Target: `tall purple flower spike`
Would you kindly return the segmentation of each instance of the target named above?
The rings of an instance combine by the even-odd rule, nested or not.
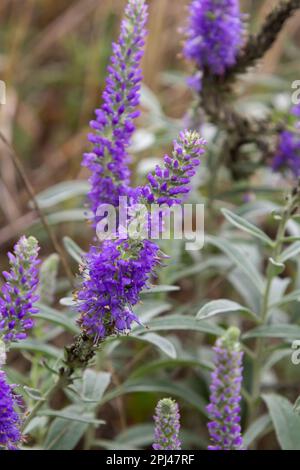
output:
[[[282,169],[289,169],[297,179],[300,175],[300,104],[293,106],[291,110],[291,114],[294,120],[295,130],[286,130],[282,131],[279,137],[279,142],[277,150],[272,162],[272,167],[274,171],[279,171]]]
[[[169,398],[166,398],[159,401],[156,408],[155,413],[154,419],[155,425],[155,429],[153,449],[156,450],[181,450],[181,441],[179,440],[180,422],[180,416],[178,404],[173,400]]]
[[[17,404],[17,399],[13,392],[13,387],[7,383],[7,379],[5,373],[2,371],[0,371],[0,450],[16,450],[21,440],[21,434],[20,429],[21,421],[19,416],[16,410]]]
[[[147,18],[147,7],[144,0],[129,0],[125,12],[125,16],[121,26],[121,32],[118,42],[113,44],[113,52],[108,69],[108,77],[106,81],[106,87],[103,93],[103,104],[101,108],[96,110],[96,119],[89,123],[93,131],[89,136],[89,140],[93,145],[93,152],[84,154],[83,163],[92,173],[90,180],[91,188],[88,195],[95,225],[99,220],[96,215],[99,204],[106,204],[118,205],[119,196],[126,195],[130,190],[129,186],[130,174],[128,167],[129,156],[127,151],[133,133],[135,129],[134,121],[139,115],[138,107],[140,99],[140,91],[142,76],[140,65],[143,54],[144,40],[146,33],[145,26]]]
[[[215,369],[211,376],[212,380],[210,387],[210,404],[206,407],[211,420],[208,424],[208,428],[212,444],[207,448],[210,450],[243,450],[243,439],[241,435],[240,416],[240,412],[242,373],[243,369],[242,364],[243,353],[240,349],[240,345],[238,341],[240,332],[236,327],[231,327],[224,336],[218,339],[214,348],[214,359]]]
[[[15,246],[13,254],[8,252],[10,267],[10,272],[3,271],[3,275],[6,281],[3,285],[0,291],[0,334],[5,342],[15,341],[26,338],[28,330],[31,329],[34,323],[32,317],[38,310],[34,305],[38,298],[35,294],[39,281],[37,267],[39,263],[38,256],[39,249],[37,240],[33,237],[27,238],[23,235]]]
[[[105,240],[100,247],[91,247],[84,261],[85,266],[83,272],[81,285],[76,295],[76,304],[80,316],[79,323],[83,331],[94,339],[95,343],[110,335],[130,330],[133,321],[138,321],[131,308],[139,302],[141,291],[148,286],[157,266],[160,262],[160,253],[158,245],[145,237],[130,237],[126,232],[124,239]],[[191,190],[190,181],[200,162],[199,155],[203,153],[203,141],[196,132],[184,131],[175,143],[172,157],[166,156],[164,162],[164,167],[157,169],[153,180],[149,177],[150,185],[132,190],[131,205],[128,210],[134,212],[135,205],[140,203],[148,205],[153,201],[161,206],[165,202],[170,205],[181,203],[182,199]]]
[[[188,25],[186,29],[186,40],[183,51],[186,58],[195,62],[197,66],[201,71],[208,70],[209,73],[215,75],[223,75],[228,68],[235,64],[238,53],[243,43],[244,29],[243,20],[243,16],[240,11],[239,0],[193,0],[190,5]],[[193,82],[193,87],[199,88],[200,77],[194,77]]]

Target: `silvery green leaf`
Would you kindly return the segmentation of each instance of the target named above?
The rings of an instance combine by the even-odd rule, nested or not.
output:
[[[260,240],[271,247],[273,247],[274,243],[263,231],[245,219],[227,209],[222,209],[222,212],[226,219],[232,224],[239,229],[248,233],[256,238],[260,239]]]
[[[257,322],[258,318],[255,314],[245,307],[237,303],[230,300],[224,299],[217,299],[219,300],[214,300],[204,305],[197,314],[196,318],[200,319],[204,319],[209,318],[216,315],[221,314],[239,313],[248,315],[253,318],[254,318]]]
[[[261,416],[251,424],[243,436],[244,443],[244,447],[247,449],[256,439],[261,437],[265,435],[270,429],[272,425],[270,416],[267,414]]]
[[[69,254],[74,260],[80,264],[82,263],[85,253],[79,246],[76,242],[69,237],[67,237],[67,236],[63,238],[63,241],[65,248]]]
[[[42,319],[46,321],[60,326],[74,334],[78,334],[80,331],[75,322],[75,318],[72,318],[62,311],[58,311],[52,308],[42,304],[38,304],[39,313],[35,315],[35,318]]]
[[[150,332],[142,335],[131,335],[131,337],[133,337],[139,340],[144,341],[151,344],[156,346],[158,348],[165,354],[170,357],[174,359],[177,355],[176,350],[174,346],[170,340],[155,333]]]
[[[263,395],[263,398],[267,406],[273,423],[277,438],[282,450],[300,450],[300,442],[299,438],[300,434],[300,416],[296,414],[292,404],[285,398],[279,395],[273,394]]]
[[[226,239],[209,235],[210,236],[206,235],[205,240],[209,243],[215,246],[225,253],[229,257],[231,261],[241,269],[256,289],[261,293],[263,292],[264,284],[264,280],[250,259],[237,246],[227,240]]]
[[[281,254],[279,260],[281,263],[285,263],[286,261],[295,257],[300,253],[300,241],[297,241],[286,248]]]
[[[40,208],[44,209],[52,207],[71,198],[81,196],[86,196],[89,190],[90,184],[85,180],[76,180],[74,181],[65,181],[57,184],[43,191],[36,195],[36,198]]]
[[[272,324],[270,325],[265,325],[259,326],[249,331],[242,336],[243,339],[258,338],[271,338],[294,339],[300,339],[300,326],[288,324]]]

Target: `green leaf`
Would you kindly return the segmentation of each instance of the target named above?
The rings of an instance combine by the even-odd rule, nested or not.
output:
[[[87,220],[87,213],[86,209],[70,209],[68,210],[64,210],[49,214],[47,217],[47,220],[50,225],[54,225],[62,223],[71,222],[82,222]]]
[[[28,396],[32,399],[36,401],[43,401],[45,400],[43,396],[42,395],[39,390],[26,386],[24,386],[23,389]]]
[[[223,256],[211,256],[208,260],[203,260],[195,265],[186,267],[187,268],[180,269],[171,273],[170,274],[169,281],[174,283],[182,279],[199,274],[204,271],[208,269],[212,269],[214,268],[219,270],[222,269],[228,269],[229,262]]]
[[[141,293],[142,295],[151,294],[164,293],[177,291],[181,290],[179,286],[169,285],[159,285],[157,286],[153,286],[149,288],[142,291]]]
[[[287,304],[295,301],[299,302],[300,300],[300,289],[293,291],[290,293],[284,296],[273,304],[269,305],[269,309],[271,309],[275,307],[280,307]]]
[[[74,180],[72,181],[65,181],[52,186],[50,188],[43,191],[36,196],[37,201],[40,207],[40,208],[44,209],[52,207],[73,197],[81,196],[85,196],[89,189],[89,183],[85,180]]]
[[[47,344],[45,344],[37,340],[31,339],[25,339],[27,340],[23,340],[19,343],[12,343],[10,347],[11,350],[28,351],[34,353],[38,353],[44,356],[47,356],[56,359],[56,360],[62,357],[62,351],[61,351],[55,347]]]
[[[299,396],[296,401],[293,408],[296,414],[300,416],[300,396]]]
[[[59,300],[60,305],[62,305],[68,307],[73,307],[73,309],[76,305],[76,302],[75,302],[73,297],[64,297]]]
[[[232,271],[228,273],[227,280],[232,284],[234,288],[239,294],[245,303],[251,311],[256,312],[260,312],[261,295],[253,285],[253,284],[249,282],[248,277],[239,269],[237,268]]]
[[[259,239],[271,247],[275,246],[274,245],[274,242],[260,229],[245,219],[235,214],[229,210],[227,209],[223,209],[221,210],[226,219],[232,224],[241,230],[246,232]]]
[[[300,450],[300,417],[295,412],[291,403],[285,398],[275,394],[262,395],[268,408],[275,430],[278,441],[283,450]]]
[[[63,409],[65,410],[53,410],[47,409],[41,410],[38,414],[38,416],[46,416],[59,418],[65,420],[71,421],[75,421],[79,423],[84,423],[91,424],[97,426],[106,423],[102,420],[95,419],[94,414],[81,411],[79,414],[76,408],[76,411],[70,410],[71,407],[69,407],[69,410]]]
[[[90,403],[92,408],[95,408],[97,404],[102,400],[103,395],[110,383],[111,378],[111,374],[106,372],[98,372],[91,369],[86,369],[83,374],[82,379],[75,381],[73,388],[76,393],[74,400],[79,402],[84,401],[87,405]],[[88,410],[91,407],[86,406]]]
[[[249,448],[249,447],[256,439],[261,437],[267,433],[269,432],[272,423],[269,415],[266,414],[260,417],[252,423],[244,434],[243,436],[244,444],[245,448]]]
[[[211,323],[188,316],[178,315],[166,315],[164,317],[150,321],[146,326],[148,330],[153,331],[161,331],[184,330],[188,330],[206,333],[218,336],[223,334],[224,330],[220,327]],[[135,334],[139,334],[145,332],[145,328],[140,326],[135,330]]]
[[[270,277],[268,276],[274,277],[279,275],[284,271],[285,267],[285,265],[276,261],[272,258],[270,256],[269,260],[269,264],[267,270],[267,276]]]
[[[251,282],[260,293],[262,293],[264,288],[264,280],[260,274],[247,256],[236,246],[227,240],[216,237],[215,236],[207,235],[205,240],[218,248],[226,254],[232,262],[240,268],[248,278],[249,282]]]
[[[176,358],[177,355],[176,350],[173,344],[168,339],[161,336],[155,333],[150,332],[139,336],[137,335],[131,335],[131,337],[133,337],[139,340],[144,341],[153,345],[154,345],[163,352],[163,353],[172,358]]]
[[[171,305],[170,303],[154,300],[148,301],[150,300],[145,300],[145,301],[139,304],[134,308],[134,312],[143,323],[147,322],[157,316],[171,309]],[[137,327],[135,323],[132,329],[133,330]]]
[[[204,319],[209,318],[222,313],[239,313],[248,315],[252,317],[258,322],[258,317],[252,312],[248,309],[235,302],[225,299],[218,299],[220,300],[215,300],[208,303],[203,306],[197,314],[196,318],[200,319]]]
[[[290,348],[285,348],[283,349],[278,349],[272,352],[265,363],[263,367],[264,371],[266,371],[270,369],[280,361],[285,358],[290,357],[292,353]]]
[[[48,419],[47,417],[35,416],[28,424],[25,428],[23,433],[24,435],[31,434],[35,431],[38,430],[43,430],[45,429],[47,425]]]
[[[300,241],[296,241],[298,242],[293,243],[282,252],[279,259],[280,262],[283,263],[292,258],[296,257],[300,252]]]
[[[57,325],[62,327],[66,330],[74,334],[79,334],[80,330],[75,323],[73,319],[68,317],[65,312],[58,311],[52,308],[42,304],[37,304],[38,308],[40,309],[39,313],[35,315],[35,318],[41,319],[46,321]]]
[[[121,444],[126,444],[130,446],[136,446],[140,447],[147,446],[153,442],[153,423],[147,424],[136,425],[129,428],[122,432],[116,437],[116,441]]]
[[[78,244],[69,237],[65,236],[63,239],[63,242],[66,250],[69,254],[77,263],[81,264],[85,255],[85,251],[81,249]]]
[[[271,325],[263,325],[253,329],[244,334],[242,338],[244,339],[257,338],[275,338],[296,339],[300,339],[300,327],[295,325],[287,324],[273,324]]]
[[[142,392],[145,393],[155,393],[166,394],[171,396],[178,397],[182,399],[197,409],[206,416],[206,403],[200,395],[192,390],[189,386],[179,383],[170,382],[169,380],[155,380],[151,379],[149,380],[143,379],[143,381],[137,380],[130,380],[126,382],[121,386],[106,394],[103,398],[101,403],[102,405],[116,398],[125,394]]]
[[[72,421],[60,418],[56,418],[51,424],[44,444],[44,450],[71,450],[75,448],[78,443],[89,427],[89,423]],[[78,415],[82,414],[82,408],[76,405],[72,405],[65,408],[64,407],[64,411],[68,413],[74,413]]]

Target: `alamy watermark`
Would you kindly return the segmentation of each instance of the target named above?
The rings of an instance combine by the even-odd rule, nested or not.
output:
[[[296,105],[300,104],[300,80],[296,80],[292,82],[291,87],[295,91],[292,93],[291,100],[294,105]]]
[[[128,239],[135,240],[142,240],[146,239],[155,240],[169,240],[173,239],[178,240],[186,240],[185,247],[187,251],[193,251],[202,249],[204,245],[204,204],[189,204],[175,205],[170,207],[165,204],[160,205],[156,204],[128,204],[128,198],[125,196],[121,196],[117,207],[110,204],[101,204],[96,213],[98,222],[96,228],[97,237],[100,241],[117,239],[122,240]]]
[[[293,341],[291,348],[292,346],[293,352],[291,358],[293,364],[295,365],[299,365],[300,363],[300,340]]]
[[[2,105],[6,104],[6,85],[4,81],[0,80],[0,106],[2,103]]]

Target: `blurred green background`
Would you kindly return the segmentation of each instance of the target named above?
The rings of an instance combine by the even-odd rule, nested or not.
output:
[[[0,105],[0,130],[12,144],[22,160],[29,178],[37,193],[62,181],[86,179],[87,173],[80,167],[82,151],[88,148],[86,137],[89,121],[93,116],[93,109],[101,104],[101,94],[105,81],[105,73],[111,50],[111,42],[117,38],[120,21],[126,0],[63,0],[56,2],[49,0],[2,0],[0,6],[0,79],[6,82],[7,90],[6,105]],[[146,90],[143,103],[149,105],[138,124],[145,132],[140,134],[134,154],[133,167],[144,158],[161,156],[161,150],[156,147],[168,145],[181,123],[176,120],[183,117],[190,105],[192,97],[186,87],[184,75],[188,73],[190,67],[181,56],[182,34],[180,30],[185,23],[187,0],[150,0],[149,32],[143,67]],[[300,38],[299,28],[300,18],[299,14],[288,22],[276,44],[267,56],[251,82],[242,90],[245,97],[254,91],[261,95],[269,88],[272,92],[288,89],[292,80],[297,79],[297,58],[296,51]],[[28,206],[28,196],[4,147],[0,143],[0,246],[6,247],[21,233],[31,227],[36,215]],[[255,30],[267,13],[277,2],[273,0],[243,0],[242,9],[249,14],[250,29]],[[77,224],[62,227],[62,222],[73,217],[75,221],[80,219],[80,213],[72,212],[59,215],[53,222],[58,230],[76,236],[73,230],[80,231]],[[156,121],[155,99],[159,99],[164,116],[169,116],[159,129]],[[63,205],[63,210],[70,210],[75,207],[69,202]],[[158,137],[155,148],[149,128]],[[278,74],[284,80],[276,81],[274,75]],[[265,77],[261,84],[258,74]],[[84,228],[84,240],[89,241]],[[155,118],[148,117],[152,110]]]

